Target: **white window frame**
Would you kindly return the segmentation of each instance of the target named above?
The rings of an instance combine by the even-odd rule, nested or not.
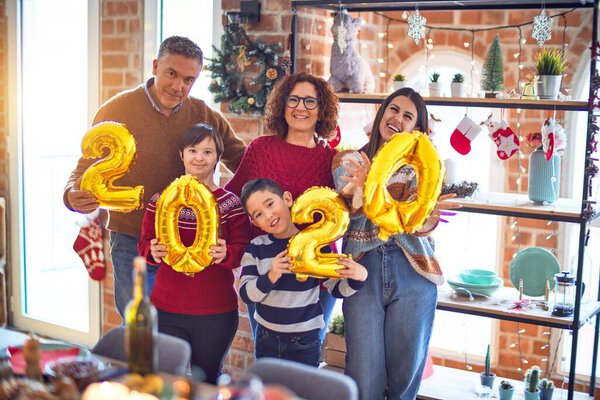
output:
[[[23,250],[23,214],[21,209],[23,188],[20,173],[23,167],[21,154],[22,142],[22,96],[20,91],[21,73],[21,42],[20,33],[21,27],[20,0],[7,0],[6,7],[8,35],[7,56],[7,78],[8,94],[7,109],[8,131],[14,133],[8,135],[9,181],[10,194],[9,198],[10,240],[10,248],[11,292],[8,300],[11,323],[18,328],[33,331],[42,335],[88,345],[92,345],[97,342],[101,331],[101,288],[98,282],[89,280],[89,332],[83,332],[59,326],[25,316],[22,306],[24,261],[22,256]],[[88,118],[90,122],[99,105],[100,82],[99,77],[100,0],[88,0],[88,30],[89,34],[88,51],[89,84],[88,89]],[[52,288],[48,288],[48,295],[52,295]]]

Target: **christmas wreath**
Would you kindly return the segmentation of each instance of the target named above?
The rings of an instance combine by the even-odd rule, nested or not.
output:
[[[229,109],[236,113],[255,113],[264,114],[267,98],[275,83],[286,73],[289,66],[289,58],[280,57],[281,48],[277,45],[269,45],[259,41],[254,41],[249,38],[243,28],[237,24],[228,24],[221,39],[221,50],[213,46],[216,57],[207,60],[211,63],[206,67],[211,73],[212,82],[209,87],[209,91],[214,94],[216,103],[230,102]],[[260,71],[256,72],[256,68],[246,69],[254,64],[259,67]],[[251,89],[245,86],[248,82]]]

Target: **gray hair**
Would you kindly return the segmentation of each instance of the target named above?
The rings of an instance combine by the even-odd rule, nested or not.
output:
[[[198,60],[202,67],[203,61],[203,53],[198,45],[188,38],[179,36],[171,36],[163,41],[160,46],[157,57],[158,60],[168,55],[175,54],[183,56],[187,58]]]

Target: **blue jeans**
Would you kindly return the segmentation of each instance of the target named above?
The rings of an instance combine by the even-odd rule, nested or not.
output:
[[[255,354],[256,358],[271,357],[294,361],[316,367],[319,365],[321,343],[320,345],[319,334],[317,331],[305,333],[293,334],[280,334],[266,329],[258,324],[255,339]]]
[[[402,251],[395,243],[388,243],[366,253],[360,262],[368,271],[369,275],[364,287],[351,297],[344,299],[343,310],[345,321],[345,335],[347,347],[346,364],[346,374],[352,377],[358,383],[360,400],[376,400],[386,398],[390,400],[401,400],[415,399],[419,388],[422,374],[426,361],[427,352],[432,329],[437,298],[437,289],[435,285],[417,273],[409,263]]]
[[[110,249],[114,280],[114,298],[117,311],[123,320],[126,305],[131,300],[133,291],[133,258],[138,256],[137,246],[139,238],[113,231],[110,231]],[[147,296],[150,294],[154,285],[155,278],[158,267],[147,264],[147,271],[145,292]]]
[[[330,294],[327,290],[321,290],[319,295],[319,299],[321,303],[323,312],[323,316],[325,325],[319,333],[319,338],[322,344],[326,335],[331,318],[337,299]],[[254,313],[256,309],[256,305],[253,303],[249,303],[251,304],[246,304],[248,316],[253,337],[255,336],[258,324],[254,318]]]

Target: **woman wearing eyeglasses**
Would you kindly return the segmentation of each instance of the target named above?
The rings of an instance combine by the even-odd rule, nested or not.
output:
[[[268,98],[265,122],[272,135],[256,137],[247,148],[241,162],[232,179],[226,184],[225,189],[239,196],[243,185],[250,180],[258,178],[268,178],[277,182],[284,191],[289,191],[296,200],[308,187],[321,186],[333,187],[333,180],[331,166],[336,151],[328,146],[326,139],[336,128],[338,113],[338,98],[326,81],[306,73],[302,72],[289,75],[277,83]],[[320,337],[322,342],[336,300],[325,291],[321,290],[321,298],[326,326],[321,331]],[[257,325],[253,317],[255,307],[248,305],[248,313],[253,334]],[[252,238],[264,233],[253,226]]]

